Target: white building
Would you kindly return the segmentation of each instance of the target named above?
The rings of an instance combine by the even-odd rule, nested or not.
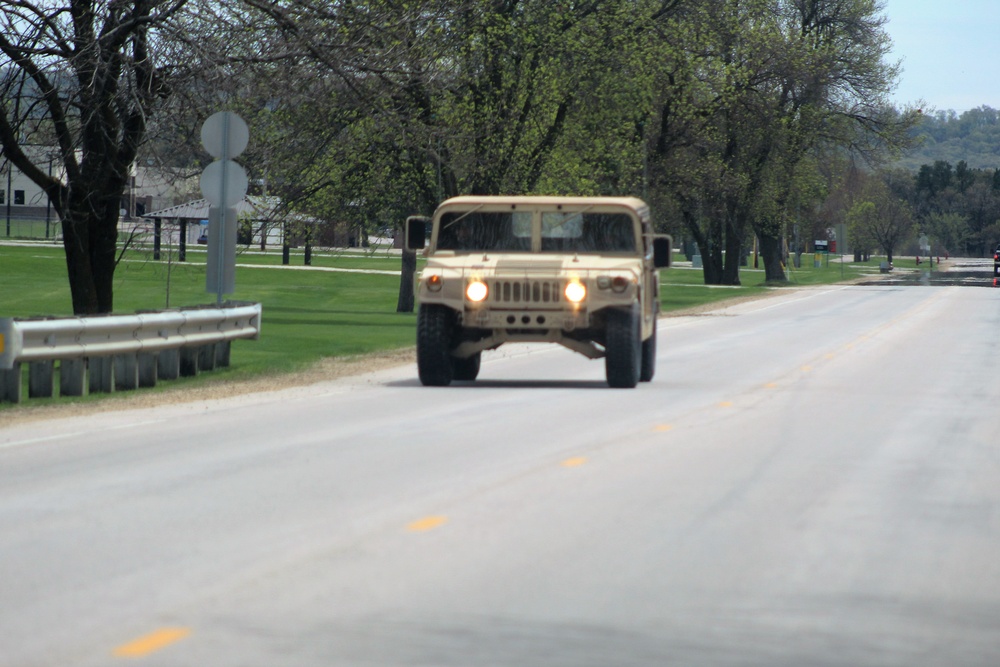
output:
[[[0,235],[45,238],[58,233],[59,219],[57,213],[51,206],[47,196],[43,190],[9,162],[0,151]],[[64,178],[64,171],[57,151],[54,147],[26,145],[21,147],[36,165],[44,169],[47,167],[48,173],[59,179]]]
[[[7,160],[0,151],[0,237],[53,238],[60,234],[60,219],[44,191]],[[168,208],[200,196],[199,174],[186,170],[159,168],[151,158],[145,165],[135,165],[133,175],[123,192],[120,212],[122,232],[126,232],[148,212]],[[64,172],[57,147],[26,145],[21,147],[34,163],[55,177],[64,180]]]

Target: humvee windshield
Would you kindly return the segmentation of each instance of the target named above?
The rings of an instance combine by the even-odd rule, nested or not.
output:
[[[637,247],[632,218],[624,213],[572,212],[547,212],[542,214],[539,247],[542,252],[557,252],[602,253],[613,252],[636,253]],[[532,214],[528,212],[473,212],[447,212],[441,218],[437,246],[438,250],[471,251],[532,252]]]

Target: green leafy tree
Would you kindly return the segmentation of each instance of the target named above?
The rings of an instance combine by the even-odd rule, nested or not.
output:
[[[964,216],[957,213],[932,213],[927,219],[925,227],[936,242],[933,246],[942,248],[945,253],[950,255],[960,251],[965,251],[968,245],[970,232],[968,223]]]
[[[873,231],[878,213],[874,203],[866,200],[856,202],[848,211],[845,218],[849,240],[855,252],[855,261],[861,261],[871,255],[878,245]]]
[[[678,201],[682,213],[712,267],[706,266],[706,281],[738,282],[737,260],[751,228],[759,239],[767,280],[784,282],[784,253],[790,213],[801,206],[801,164],[818,151],[835,147],[876,160],[907,143],[907,130],[917,119],[916,111],[896,112],[885,100],[898,74],[898,67],[885,61],[890,47],[879,3],[864,0],[790,0],[779,2],[735,1],[693,3],[671,18],[683,27],[664,39],[670,43],[671,66],[665,68],[661,82],[657,163]],[[693,178],[686,179],[672,165],[691,165]]]
[[[623,172],[636,171],[638,160],[622,160],[621,145],[630,138],[621,114],[627,107],[627,85],[617,73],[624,59],[607,46],[629,3],[583,3],[565,6],[540,1],[501,3],[473,0],[430,5],[365,1],[346,5],[301,1],[254,4],[285,24],[289,50],[319,73],[323,88],[309,99],[299,91],[279,99],[274,117],[287,125],[315,129],[300,140],[310,144],[305,151],[281,153],[282,182],[300,207],[329,216],[340,215],[350,201],[364,206],[367,225],[378,215],[403,219],[403,211],[428,213],[438,199],[461,193],[596,192],[620,187]],[[329,37],[368,32],[380,35],[361,56],[347,55],[352,67],[330,56]],[[587,151],[580,150],[587,135],[585,128],[593,130]],[[278,130],[264,135],[281,141],[283,134]]]
[[[783,211],[796,181],[790,177],[804,157],[820,146],[831,145],[860,153],[870,160],[878,160],[908,144],[907,131],[918,118],[914,110],[899,114],[886,103],[886,96],[898,75],[899,67],[886,61],[890,47],[880,3],[869,0],[795,0],[779,7],[775,39],[784,47],[775,52],[774,83],[766,93],[765,113],[758,115],[757,127],[766,128],[776,140],[765,144],[758,155],[772,162],[771,178],[778,212]],[[783,231],[779,215],[754,215],[753,228],[760,239],[766,276],[769,281],[785,281],[781,260]]]
[[[914,227],[914,220],[911,208],[908,203],[892,194],[882,177],[870,178],[863,192],[861,202],[871,203],[874,208],[874,215],[867,220],[868,224],[867,231],[886,255],[889,262],[892,263],[896,249],[911,235]]]

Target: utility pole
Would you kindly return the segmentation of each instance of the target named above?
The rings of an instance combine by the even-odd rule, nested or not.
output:
[[[6,234],[9,239],[11,232],[11,199],[12,177],[12,164],[7,160],[7,185],[5,202],[6,204]]]

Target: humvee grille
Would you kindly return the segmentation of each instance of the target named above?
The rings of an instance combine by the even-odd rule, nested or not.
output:
[[[561,281],[557,280],[497,280],[493,282],[491,293],[491,299],[494,303],[515,305],[549,303],[559,303],[562,299],[562,290]]]

